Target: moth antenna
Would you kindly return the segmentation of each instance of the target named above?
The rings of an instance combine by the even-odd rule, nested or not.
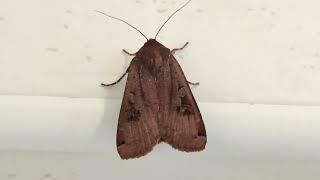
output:
[[[104,15],[110,18],[118,20],[122,22],[123,22],[131,27],[137,31],[143,36],[144,36],[144,37],[148,42],[148,38],[137,28],[130,24],[124,20],[116,17],[114,17],[105,13],[101,11],[95,10],[95,11]]]
[[[169,16],[167,19],[162,25],[157,32],[157,34],[156,34],[154,39],[156,39],[157,35],[159,34],[161,30],[164,26],[174,15],[188,4],[192,1],[190,0],[188,1],[182,6]]]

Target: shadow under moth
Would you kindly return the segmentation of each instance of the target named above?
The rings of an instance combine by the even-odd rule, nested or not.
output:
[[[111,86],[117,84],[128,73],[127,80],[119,116],[116,143],[118,153],[122,159],[136,158],[145,155],[150,152],[155,145],[161,142],[166,142],[176,149],[187,152],[200,151],[204,149],[207,141],[205,127],[198,107],[188,84],[197,85],[199,84],[188,82],[179,64],[173,55],[177,51],[183,49],[188,43],[182,47],[171,50],[164,46],[156,40],[158,34],[171,17],[188,4],[192,0],[189,0],[171,15],[159,29],[154,39],[148,39],[140,30],[123,20],[109,15],[99,11],[98,12],[112,18],[123,22],[135,29],[146,38],[147,42],[140,48],[138,52],[132,54],[123,49],[126,54],[134,57],[125,73],[115,82],[110,84],[101,84],[104,86]]]

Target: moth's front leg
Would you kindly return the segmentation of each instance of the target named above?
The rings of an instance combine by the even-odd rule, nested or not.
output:
[[[128,72],[130,67],[130,64],[129,66],[123,75],[116,81],[112,83],[107,84],[101,83],[102,86],[112,86],[120,82]],[[133,53],[130,53],[124,49],[122,51],[130,56],[135,56],[136,54],[137,53],[131,54]]]
[[[135,56],[137,54],[135,53],[131,53],[124,49],[121,50],[126,54],[130,56]]]
[[[130,65],[129,66],[123,75],[116,81],[112,83],[107,84],[101,83],[102,86],[112,86],[120,82],[128,72],[129,71]]]
[[[192,82],[188,81],[187,80],[188,84],[196,86],[201,84],[199,83],[201,82]]]
[[[171,50],[172,55],[173,54],[177,51],[183,50],[189,43],[190,42],[186,42],[183,46],[179,48],[175,48]],[[199,82],[192,82],[188,81],[187,80],[188,84],[196,86],[200,84]]]
[[[186,42],[183,46],[179,48],[175,48],[171,50],[172,55],[173,54],[177,51],[183,50],[189,43],[190,42]]]

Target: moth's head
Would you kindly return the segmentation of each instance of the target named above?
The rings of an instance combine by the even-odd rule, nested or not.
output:
[[[136,54],[139,59],[153,59],[160,55],[162,55],[170,53],[170,50],[157,41],[158,40],[152,39],[148,39],[147,43],[146,41],[145,43]]]
[[[148,47],[152,47],[161,46],[163,45],[160,43],[155,39],[148,39],[148,40],[144,45],[144,46]]]

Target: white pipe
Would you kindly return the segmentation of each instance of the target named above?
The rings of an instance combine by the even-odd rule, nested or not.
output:
[[[0,150],[24,150],[47,151],[80,152],[104,152],[109,151],[116,154],[115,143],[117,121],[121,101],[118,99],[114,100],[74,98],[63,98],[32,96],[0,96]],[[208,145],[202,155],[207,156],[238,158],[310,158],[314,159],[320,157],[320,130],[320,123],[319,118],[320,106],[295,106],[277,105],[217,103],[199,103],[208,136]],[[169,146],[160,145],[154,149],[157,153],[171,151]]]

